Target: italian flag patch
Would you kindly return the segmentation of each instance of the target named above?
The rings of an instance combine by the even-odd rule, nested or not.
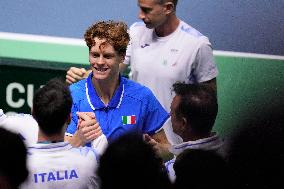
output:
[[[130,116],[122,116],[122,121],[123,125],[128,124],[135,124],[136,122],[136,116],[134,115]]]

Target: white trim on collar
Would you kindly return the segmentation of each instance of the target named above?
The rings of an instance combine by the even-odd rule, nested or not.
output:
[[[116,108],[119,108],[122,102],[122,101],[124,94],[124,83],[123,85],[122,88],[123,86],[122,92],[120,98],[120,100]]]
[[[91,102],[88,92],[88,90],[87,81],[85,84],[86,92],[86,94],[87,100],[89,104],[93,111],[95,111],[95,108]],[[119,102],[116,108],[119,108],[122,102],[122,101],[124,94],[124,83],[123,86],[121,87],[123,87]]]
[[[90,100],[88,93],[87,81],[85,84],[86,92],[86,96],[89,104],[93,111],[95,111],[95,109],[93,105]]]

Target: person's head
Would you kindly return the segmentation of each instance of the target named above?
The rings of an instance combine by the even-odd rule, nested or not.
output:
[[[195,84],[175,83],[173,86],[173,91],[175,92],[175,96],[171,104],[171,117],[172,121],[173,131],[184,139],[189,133],[193,133],[201,136],[210,134],[216,118],[218,110],[218,106],[216,94],[214,90],[208,86],[204,84]]]
[[[25,145],[20,136],[4,129],[0,127],[0,149],[1,153],[0,160],[0,188],[6,188],[3,186],[10,186],[10,188],[15,189],[13,188],[18,188],[19,185],[25,181],[28,176],[29,173],[27,167],[27,150]]]
[[[100,21],[90,26],[85,32],[84,36],[86,43],[89,48],[89,60],[93,74],[95,79],[103,80],[108,78],[117,77],[119,74],[119,63],[123,63],[125,55],[127,46],[130,39],[129,35],[127,31],[127,26],[124,22],[106,21]]]
[[[187,149],[177,156],[176,160],[173,167],[175,171],[176,179],[174,183],[174,189],[185,189],[190,188],[194,189],[209,188],[230,188],[231,173],[226,161],[219,155],[216,152],[212,151],[197,149]]]
[[[115,188],[134,189],[132,188],[141,189],[151,189],[149,188],[157,189],[161,188],[166,189],[170,187],[170,182],[165,171],[163,168],[162,160],[156,155],[153,149],[150,145],[145,143],[141,135],[127,134],[110,143],[106,150],[100,159],[100,164],[98,170],[98,175],[101,180],[101,189],[110,189]]]
[[[260,112],[251,112],[248,120],[244,120],[240,129],[234,132],[230,138],[230,143],[228,153],[228,160],[235,174],[234,176],[240,185],[239,188],[283,188],[282,174],[278,174],[283,171],[284,147],[284,106],[282,101],[277,105],[263,107]]]
[[[152,29],[158,27],[166,22],[166,21],[170,15],[175,14],[176,7],[177,3],[178,0],[138,0],[138,5],[140,9],[138,17],[145,23],[146,27]]]
[[[34,96],[33,101],[32,115],[38,123],[40,129],[45,135],[50,136],[62,133],[66,127],[66,123],[70,120],[70,116],[72,103],[72,99],[69,88],[65,82],[59,79],[55,78],[47,82],[47,84],[41,88],[37,90]]]

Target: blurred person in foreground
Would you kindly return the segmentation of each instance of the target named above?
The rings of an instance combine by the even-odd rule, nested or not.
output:
[[[27,168],[27,150],[25,145],[21,138],[18,134],[11,132],[3,128],[0,128],[0,149],[1,153],[0,160],[0,188],[3,189],[18,189],[21,184],[25,181],[28,176],[29,172]]]
[[[256,188],[260,189],[273,188],[284,188],[282,173],[284,168],[283,164],[284,154],[284,106],[283,101],[276,105],[268,105],[264,107],[258,112],[251,112],[248,120],[244,120],[240,129],[235,131],[229,142],[228,159],[229,165],[230,165],[234,175],[234,183],[236,183],[237,188],[245,188],[249,189]]]
[[[172,187],[164,167],[162,160],[155,152],[151,146],[144,141],[142,135],[127,134],[110,143],[105,152],[101,157],[99,166],[98,171],[98,175],[101,181],[101,189],[111,189],[115,188],[132,189],[169,189]]]
[[[176,179],[174,183],[174,189],[186,189],[188,188],[193,189],[216,188],[223,189],[234,188],[235,183],[232,182],[232,176],[231,171],[226,160],[221,156],[214,151],[198,149],[185,149],[182,153],[178,155],[174,164],[174,168],[176,176]]]

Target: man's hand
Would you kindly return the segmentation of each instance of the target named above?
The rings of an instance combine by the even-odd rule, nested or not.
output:
[[[77,112],[77,115],[79,119],[77,127],[77,130],[73,136],[68,139],[67,139],[70,143],[71,145],[75,147],[84,146],[85,144],[94,140],[102,134],[102,131],[97,121],[93,112]]]
[[[87,143],[92,141],[102,134],[102,131],[95,117],[95,114],[92,112],[77,112],[77,115],[79,119],[78,128],[79,131],[82,135]]]
[[[92,70],[87,70],[83,68],[72,67],[67,71],[66,78],[66,82],[69,84],[71,84],[81,80],[87,77],[88,75],[91,71]]]
[[[166,142],[161,142],[163,141],[158,142],[155,138],[150,136],[151,135],[145,134],[142,136],[144,137],[144,141],[151,145],[156,153],[165,161],[166,161],[170,160],[173,156],[174,155],[169,152],[169,150],[170,144]]]

